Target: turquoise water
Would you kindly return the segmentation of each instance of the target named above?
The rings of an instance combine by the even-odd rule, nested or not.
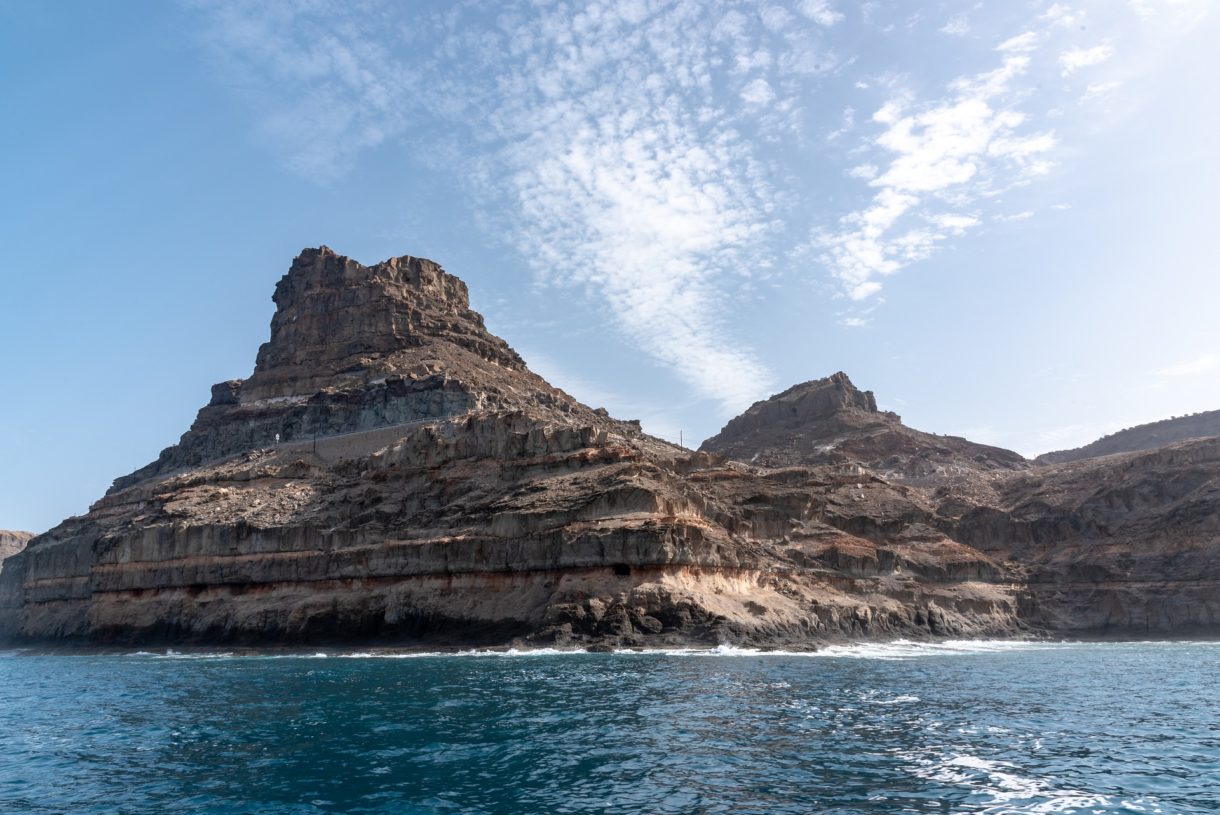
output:
[[[564,654],[417,656],[237,656],[218,654],[52,655],[0,654],[0,813],[538,813],[641,812],[655,813],[1220,813],[1220,643],[1046,645],[998,643],[842,647],[812,656],[743,653]]]

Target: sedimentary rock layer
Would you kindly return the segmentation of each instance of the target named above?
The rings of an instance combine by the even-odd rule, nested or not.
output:
[[[1195,443],[1055,468],[1037,467],[1012,452],[909,429],[841,374],[798,386],[752,407],[696,453],[680,448],[588,407],[542,380],[470,310],[465,285],[430,261],[407,256],[367,267],[325,248],[304,250],[277,286],[271,333],[249,378],[219,383],[189,430],[154,462],[121,479],[88,511],[37,537],[0,570],[0,637],[19,641],[160,642],[511,642],[608,646],[731,642],[802,647],[841,638],[1015,635],[1032,631],[1111,632],[1202,630],[1217,624],[1216,444]]]
[[[39,537],[0,574],[0,631],[9,638],[66,640],[289,641],[363,638],[623,644],[713,642],[800,643],[849,636],[1015,633],[1019,590],[1001,564],[935,529],[933,506],[909,488],[852,472],[804,467],[765,470],[669,445],[579,403],[539,378],[470,311],[464,285],[429,261],[404,256],[368,268],[323,248],[303,252],[276,288],[277,315],[250,379],[219,384],[189,431],[153,463],[119,480],[88,512]]]
[[[1127,443],[1137,451],[1054,463],[1045,456],[1029,463],[1014,453],[906,428],[894,414],[877,413],[871,393],[858,391],[842,373],[798,386],[752,407],[702,447],[748,460],[822,467],[829,460],[910,488],[931,506],[929,523],[954,540],[999,562],[1020,586],[1020,619],[1038,630],[1079,635],[1162,635],[1220,631],[1220,438],[1200,438],[1144,449],[1158,432],[1170,440],[1206,430],[1208,414],[1145,427],[1080,449],[1098,451]]]

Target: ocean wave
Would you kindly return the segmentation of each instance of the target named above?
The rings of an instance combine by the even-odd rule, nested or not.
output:
[[[1018,813],[1037,814],[1112,811],[1116,802],[1109,796],[1093,792],[1056,786],[1051,779],[1041,778],[1022,772],[1021,768],[1006,762],[991,760],[963,752],[946,752],[930,757],[926,754],[909,754],[905,756],[911,763],[908,771],[921,779],[966,789],[979,799],[972,811],[988,815],[1014,815]],[[1156,801],[1145,798],[1121,801],[1123,812],[1159,812]]]
[[[1146,643],[1113,643],[1024,640],[968,639],[933,641],[900,640],[824,645],[815,650],[770,649],[729,644],[703,647],[688,646],[663,648],[621,648],[608,652],[574,648],[486,648],[459,650],[406,651],[389,648],[382,650],[296,652],[256,651],[177,651],[173,649],[155,652],[142,650],[127,653],[123,656],[156,659],[211,660],[226,659],[400,659],[475,657],[533,658],[556,656],[707,657],[740,657],[763,658],[786,657],[897,661],[952,656],[988,655],[1048,650],[1131,646],[1220,645],[1215,643],[1165,641]]]

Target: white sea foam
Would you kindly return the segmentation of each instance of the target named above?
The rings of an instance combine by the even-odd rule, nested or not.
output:
[[[1020,768],[1006,762],[990,760],[964,752],[946,752],[930,757],[925,753],[905,755],[912,763],[910,770],[914,776],[940,783],[964,787],[980,798],[977,811],[989,815],[1014,815],[1018,813],[1034,813],[1038,814],[1112,811],[1115,803],[1110,797],[1081,790],[1057,787],[1052,779],[1045,779],[1022,773]],[[1122,801],[1124,811],[1159,812],[1155,800]]]
[[[888,642],[870,643],[859,643],[847,645],[831,645],[817,651],[816,655],[824,657],[889,660],[903,660],[926,657],[988,654],[1038,650],[1061,647],[1059,643],[1013,640],[950,640],[934,642],[919,642],[900,639]]]
[[[792,657],[900,661],[936,657],[999,654],[1057,649],[1116,647],[1124,643],[1076,643],[1014,640],[952,640],[923,642],[900,640],[824,646],[815,651],[752,648],[724,643],[713,647],[693,647],[618,649],[610,653],[622,656],[736,657]],[[183,652],[168,649],[163,653],[137,651],[125,655],[161,659],[283,659],[329,658],[348,659],[405,659],[451,657],[527,657],[587,655],[593,652],[582,649],[546,648],[477,649],[437,651],[415,651],[383,650],[318,652],[313,653],[253,652],[246,653],[197,651]]]

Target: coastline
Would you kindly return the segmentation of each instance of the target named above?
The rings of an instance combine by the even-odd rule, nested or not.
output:
[[[0,656],[37,657],[41,656],[130,657],[198,659],[217,658],[291,658],[386,659],[444,657],[633,655],[648,656],[851,656],[885,655],[897,649],[917,653],[992,653],[1036,647],[1063,647],[1097,645],[1180,645],[1220,644],[1220,631],[1207,634],[1164,633],[1145,636],[1051,636],[963,638],[949,637],[874,639],[834,639],[803,645],[792,643],[771,645],[720,643],[715,645],[703,643],[633,646],[594,645],[583,647],[540,645],[518,642],[479,645],[424,643],[400,644],[235,645],[167,643],[134,645],[51,643],[27,644],[0,643]]]

